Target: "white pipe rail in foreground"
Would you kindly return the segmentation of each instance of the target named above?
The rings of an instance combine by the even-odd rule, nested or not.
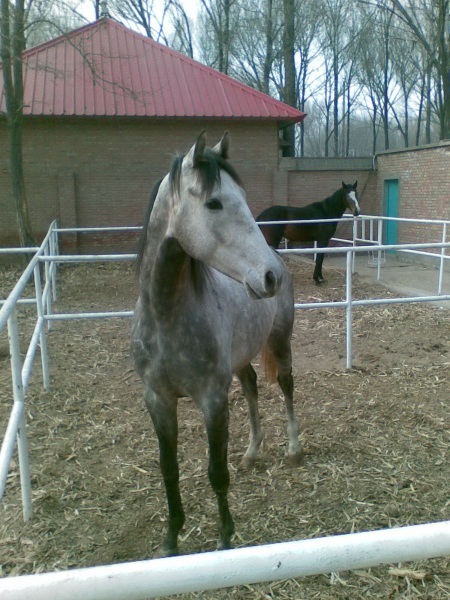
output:
[[[5,600],[140,600],[176,594],[224,588],[233,586],[280,580],[319,574],[450,555],[450,521],[436,523],[358,533],[215,552],[72,570],[60,572],[6,578],[0,580],[0,599]]]

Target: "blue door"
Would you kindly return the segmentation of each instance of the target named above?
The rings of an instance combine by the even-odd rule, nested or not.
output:
[[[392,179],[390,180],[385,180],[384,185],[384,216],[391,217],[399,217],[399,196],[398,198],[399,184],[398,179]],[[389,245],[398,243],[398,221],[385,221],[384,236],[384,242]]]

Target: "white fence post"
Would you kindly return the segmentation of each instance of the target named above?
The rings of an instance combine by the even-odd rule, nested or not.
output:
[[[48,363],[47,342],[46,337],[45,322],[43,322],[40,333],[40,344],[41,360],[43,383],[45,391],[49,389],[49,374]],[[37,261],[34,272],[35,287],[37,311],[38,319],[44,319],[44,306],[42,298],[42,287],[40,273],[40,263]]]
[[[382,245],[383,223],[382,219],[378,219],[378,229],[377,233],[378,239],[378,246]],[[382,257],[382,253],[379,249],[378,253],[377,270],[377,280],[379,281],[381,278],[381,267]]]
[[[52,234],[49,240],[50,251],[51,255],[59,255],[59,234],[57,230],[57,223],[55,220],[53,223]],[[58,264],[53,261],[50,264],[51,289],[53,301],[56,302],[57,298],[57,294],[56,275]]]
[[[352,256],[355,252],[346,252],[346,365],[347,369],[352,369]]]
[[[28,444],[26,428],[26,419],[24,407],[24,396],[22,376],[22,364],[20,352],[20,340],[18,328],[16,307],[14,308],[9,317],[8,322],[8,333],[10,345],[12,377],[14,402],[21,405],[22,411],[19,427],[17,431],[17,439],[22,499],[24,521],[27,522],[31,520],[33,515],[31,496],[31,482],[29,468],[29,461]]]
[[[439,270],[438,293],[438,295],[442,295],[443,277],[444,270],[445,252],[445,247],[441,247],[441,253]],[[443,223],[442,240],[442,244],[446,243],[447,231],[447,223]]]
[[[55,296],[53,285],[53,281],[51,275],[52,267],[52,263],[45,261],[45,280],[47,289],[45,302],[46,306],[45,313],[48,315],[52,314],[52,295]],[[50,237],[49,242],[46,246],[43,253],[44,257],[52,255],[53,250],[51,241],[53,233]],[[52,325],[48,320],[47,325],[49,331]]]

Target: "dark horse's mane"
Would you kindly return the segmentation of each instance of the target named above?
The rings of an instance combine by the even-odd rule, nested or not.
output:
[[[240,186],[243,187],[240,177],[229,162],[211,149],[207,148],[199,163],[196,167],[203,190],[204,197],[210,196],[215,184],[220,184],[220,171],[222,170],[229,174],[234,181]],[[160,179],[153,187],[144,220],[142,232],[138,243],[137,262],[137,273],[139,274],[142,265],[142,261],[147,241],[148,226],[151,215],[158,192],[163,179]],[[173,159],[170,170],[169,179],[172,193],[178,193],[180,189],[181,166],[186,155],[180,154]]]

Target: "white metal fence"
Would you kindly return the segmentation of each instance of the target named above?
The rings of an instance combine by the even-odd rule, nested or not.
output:
[[[444,523],[351,535],[260,547],[267,563],[266,570],[260,571],[253,562],[262,560],[259,548],[228,551],[213,559],[208,554],[140,563],[88,569],[59,574],[48,574],[0,580],[1,599],[22,600],[54,597],[76,599],[126,598],[130,600],[196,590],[281,579],[303,575],[420,558],[428,558],[450,554],[450,522]],[[110,228],[60,229],[54,221],[40,247],[31,249],[2,249],[0,254],[35,252],[7,299],[1,302],[0,317],[0,332],[7,327],[10,347],[13,404],[0,452],[0,501],[4,494],[10,463],[17,442],[24,520],[29,521],[33,517],[25,415],[25,400],[36,352],[39,345],[44,389],[49,387],[49,373],[46,340],[46,331],[54,320],[123,317],[130,317],[133,311],[85,313],[54,313],[52,308],[57,296],[56,276],[58,264],[65,262],[82,262],[134,260],[135,254],[103,255],[60,255],[59,250],[59,236],[68,233],[136,230],[138,228]],[[449,221],[399,219],[395,220],[442,226],[441,241],[419,244],[383,245],[382,240],[383,222],[389,218],[364,216],[353,219],[353,240],[337,240],[347,246],[322,249],[279,250],[285,254],[346,253],[346,293],[344,301],[295,304],[297,309],[324,308],[345,308],[346,326],[347,368],[352,366],[352,310],[354,306],[450,300],[450,294],[442,294],[445,264],[450,258],[446,252],[450,245],[446,240]],[[427,296],[354,300],[352,294],[352,275],[356,253],[377,254],[378,279],[381,273],[382,253],[386,251],[423,254],[436,260],[439,271],[437,294]],[[17,312],[21,304],[34,305],[36,309],[35,327],[23,364],[20,351]],[[205,572],[199,565],[211,564],[211,579],[203,578],[181,588],[171,577],[165,586],[154,586],[154,579],[182,568],[187,582],[192,580],[191,564],[195,564],[197,572]],[[337,566],[333,556],[338,537],[344,542],[341,551],[347,558]],[[34,281],[34,298],[22,298],[29,280]],[[315,542],[321,546],[320,556],[329,549],[331,560],[319,559]],[[312,549],[310,563],[304,563],[310,544]],[[289,569],[271,568],[273,564],[290,565]],[[115,588],[115,580],[128,587],[120,587]],[[220,564],[222,580],[217,575]]]

